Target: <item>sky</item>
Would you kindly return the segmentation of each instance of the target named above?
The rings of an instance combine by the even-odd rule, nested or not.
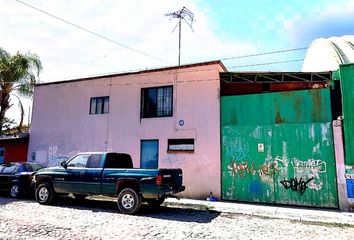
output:
[[[0,46],[11,53],[22,52],[29,52],[38,54],[43,64],[43,70],[40,76],[40,82],[48,82],[71,79],[87,76],[146,69],[177,65],[178,61],[178,28],[173,31],[179,21],[164,15],[186,7],[195,15],[192,29],[182,20],[181,64],[200,62],[221,59],[229,71],[300,71],[306,49],[275,54],[269,54],[253,57],[241,57],[248,55],[308,47],[315,38],[348,35],[354,35],[354,0],[298,0],[294,1],[278,0],[222,0],[198,0],[194,1],[180,0],[104,0],[20,0],[0,0]],[[19,110],[16,103],[9,112],[8,117],[19,119]],[[31,99],[23,100],[27,115]],[[57,19],[62,19],[70,23],[90,31],[90,33]],[[52,15],[51,16],[24,4],[28,4]]]

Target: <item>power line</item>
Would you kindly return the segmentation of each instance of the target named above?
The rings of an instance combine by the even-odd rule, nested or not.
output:
[[[273,62],[261,63],[255,64],[243,65],[228,67],[226,68],[241,68],[246,67],[261,66],[268,65],[279,64],[286,63],[295,62],[304,61],[304,59],[298,59],[294,60],[290,60],[284,61]]]
[[[100,84],[88,83],[75,83],[57,82],[59,83],[54,82],[41,84],[37,85],[39,87],[43,86],[44,87],[54,87],[58,88],[63,87],[100,87],[121,86],[125,86],[138,85],[136,86],[145,85],[149,86],[153,85],[172,84],[173,84],[173,81],[162,81],[158,82],[129,82],[109,83],[105,84],[99,83]],[[178,80],[177,84],[178,83],[190,83],[203,82],[220,81],[220,79],[218,78],[209,78],[207,79],[200,79],[182,80]],[[90,81],[92,80],[87,80]]]
[[[289,52],[294,51],[298,51],[307,49],[310,47],[300,47],[302,48],[298,48],[290,49],[280,50],[268,52],[254,54],[238,56],[232,57],[222,58],[219,60],[229,60],[243,58],[259,56],[274,54]]]
[[[45,11],[26,3],[19,0],[14,0],[17,2],[33,9],[49,16],[65,23],[72,26],[77,28],[83,31],[85,31],[95,36],[103,39],[110,42],[120,46],[124,48],[126,48],[130,50],[148,57],[165,63],[170,64],[170,63],[166,61],[151,55],[142,51],[128,46],[99,34],[88,29],[80,26],[69,21],[54,15],[50,13]]]
[[[134,69],[123,71],[103,73],[98,73],[94,74],[69,77],[60,78],[56,79],[53,79],[49,82],[43,82],[44,84],[49,83],[54,83],[57,81],[61,82],[70,81],[82,80],[82,81],[86,80],[90,80],[96,78],[101,78],[99,79],[105,78],[118,77],[122,74],[129,74],[124,77],[129,78],[134,78],[134,75],[145,76],[152,74],[148,71],[155,71],[154,74],[160,72],[165,74],[166,70],[168,73],[166,74],[175,74],[177,70],[178,74],[184,74],[192,72],[196,73],[215,70],[215,68],[194,69],[187,70],[185,69],[160,69],[152,68],[150,69]],[[291,62],[303,61],[305,59],[299,59],[297,60],[292,60],[273,62],[259,63],[257,64],[243,65],[227,67],[228,68],[238,68],[256,66],[268,65],[284,63]],[[1,82],[4,83],[14,83],[12,82]]]
[[[41,83],[34,85],[39,87],[43,86],[54,87],[98,87],[117,86],[121,86],[140,85],[154,85],[169,84],[173,84],[173,81],[168,81],[146,82],[134,82],[128,81],[130,82],[109,83],[101,83],[97,84],[93,83],[86,83],[84,82],[97,80],[99,79],[89,79],[87,80],[79,80],[77,81],[73,80],[77,83],[70,83],[71,80],[59,82],[53,82]],[[217,78],[206,78],[204,79],[198,78],[194,79],[186,80],[179,80],[176,82],[181,83],[190,83],[203,82],[218,81],[221,79]],[[30,85],[25,83],[20,85]],[[112,78],[107,78],[106,80],[110,79]],[[11,82],[6,82],[9,83]]]

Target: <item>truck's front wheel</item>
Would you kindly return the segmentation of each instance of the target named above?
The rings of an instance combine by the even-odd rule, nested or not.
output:
[[[50,204],[54,201],[55,195],[54,189],[52,187],[49,183],[45,182],[41,184],[40,184],[36,190],[35,196],[38,203],[43,204]]]
[[[141,205],[142,199],[141,195],[131,188],[124,188],[118,195],[117,203],[119,211],[125,214],[132,214],[136,213],[139,209]]]

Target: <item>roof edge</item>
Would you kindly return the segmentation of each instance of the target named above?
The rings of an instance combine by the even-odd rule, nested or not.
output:
[[[79,78],[75,79],[71,79],[59,81],[43,83],[36,84],[36,86],[41,86],[58,84],[74,82],[91,80],[96,79],[115,77],[131,75],[135,75],[163,71],[182,69],[200,66],[214,65],[217,64],[226,72],[227,72],[227,70],[223,63],[219,60],[213,60],[215,61],[211,61],[198,63],[187,64],[179,66],[174,66],[159,68],[144,70],[135,71],[119,73],[116,73],[104,75],[105,74],[95,76]]]

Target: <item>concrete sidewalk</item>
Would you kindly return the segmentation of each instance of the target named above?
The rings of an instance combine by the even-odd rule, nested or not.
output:
[[[227,213],[244,214],[257,216],[275,218],[291,220],[313,222],[323,223],[340,224],[350,225],[354,227],[354,213],[346,212],[340,212],[335,210],[317,209],[309,209],[292,207],[282,206],[271,206],[256,204],[249,204],[233,202],[216,201],[216,202],[200,200],[184,199],[179,199],[169,198],[164,202],[168,205],[187,206],[201,208],[208,208],[208,209],[220,212]]]

